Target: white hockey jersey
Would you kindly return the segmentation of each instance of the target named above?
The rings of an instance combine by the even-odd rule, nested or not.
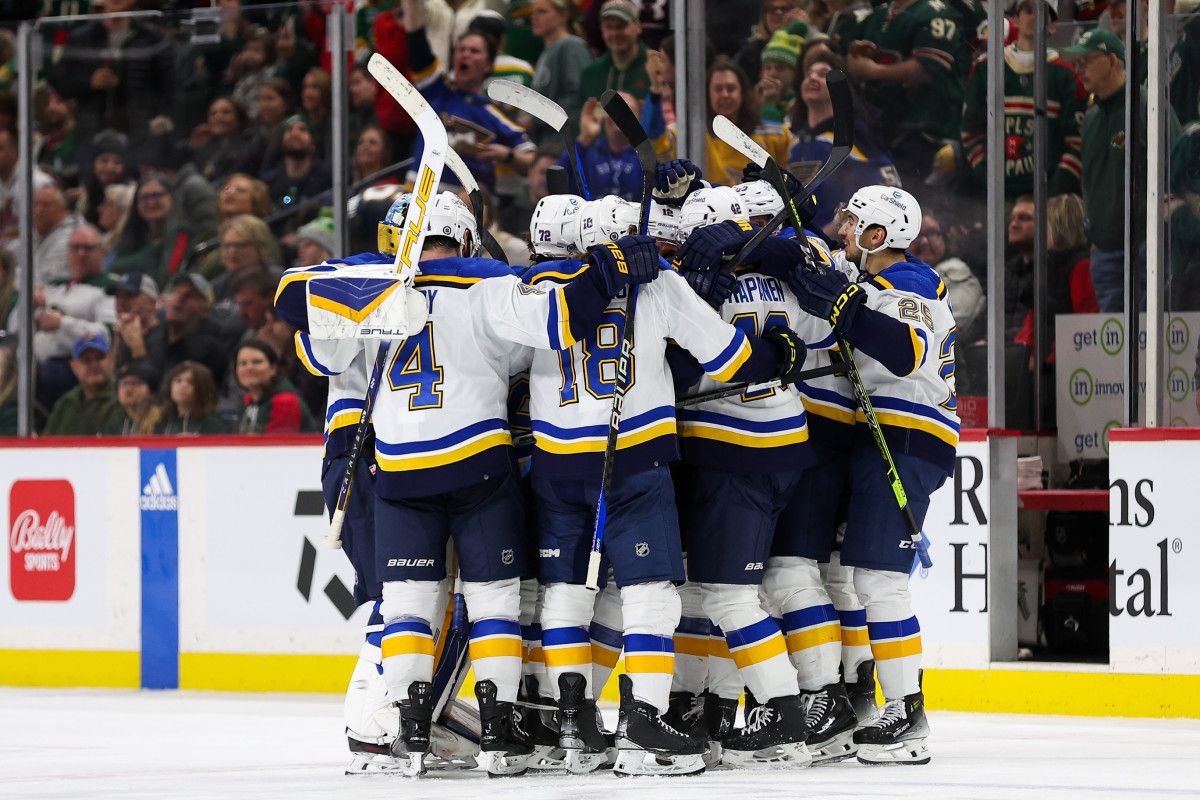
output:
[[[362,347],[355,347],[349,365],[339,373],[331,372],[326,363],[339,361],[337,351],[343,343],[312,339],[307,332],[298,331],[295,335],[295,346],[297,358],[311,374],[328,377],[327,405],[324,422],[324,457],[328,459],[337,457],[349,451],[352,445],[356,429],[361,419],[368,382],[368,367]]]
[[[777,366],[777,355],[737,328],[726,323],[673,271],[665,268],[653,282],[640,286],[637,304],[630,386],[625,396],[617,443],[617,474],[630,474],[677,459],[675,392],[665,354],[668,340],[672,340],[696,357],[704,371],[718,380],[733,381],[768,377]],[[535,440],[532,467],[535,473],[550,478],[594,478],[600,475],[609,422],[624,321],[625,296],[614,297],[592,334],[563,352],[535,351],[530,376],[530,418]],[[535,287],[573,278],[553,267],[532,267],[525,279]]]

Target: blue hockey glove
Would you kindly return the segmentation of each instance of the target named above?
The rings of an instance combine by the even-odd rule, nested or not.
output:
[[[763,339],[772,343],[779,352],[779,367],[778,378],[786,385],[800,381],[807,352],[806,344],[795,331],[783,326],[776,326],[768,329],[762,335]]]
[[[801,267],[793,271],[789,279],[789,283],[801,308],[814,316],[829,320],[836,333],[844,335],[852,326],[857,310],[866,302],[866,292],[860,284],[850,283],[847,277],[837,270],[825,268],[815,270]]]
[[[688,159],[676,159],[671,161],[657,165],[653,198],[658,202],[665,205],[681,206],[688,194],[702,187],[702,171]]]
[[[698,228],[691,234],[677,252],[672,264],[682,275],[691,272],[712,270],[722,267],[724,257],[736,254],[741,248],[754,235],[754,228],[747,222],[731,220]]]
[[[627,286],[653,281],[661,268],[657,241],[650,236],[625,236],[615,242],[607,241],[588,248],[588,260],[592,268],[587,271],[598,282],[598,287],[611,298]]]
[[[712,269],[714,270],[695,271],[684,274],[685,279],[697,294],[715,309],[719,310],[732,294],[737,284],[737,278],[734,273],[726,269]]]

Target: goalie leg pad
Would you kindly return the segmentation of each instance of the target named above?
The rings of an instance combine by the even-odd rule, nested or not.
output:
[[[888,700],[900,699],[920,692],[919,671],[922,649],[919,623],[913,612],[907,574],[856,567],[854,577],[855,587],[866,608],[867,624],[880,687]]]
[[[812,559],[788,556],[769,558],[763,587],[781,609],[784,631],[791,660],[796,670],[800,689],[815,691],[838,681],[838,670],[841,654],[841,631],[839,617],[821,581],[818,563]]]
[[[797,693],[796,671],[788,660],[787,646],[777,624],[760,606],[757,586],[704,583],[701,587],[705,613],[723,630],[731,654],[745,683],[760,702]]]
[[[583,675],[588,686],[585,696],[590,697],[592,655],[588,628],[592,619],[595,600],[594,594],[581,584],[551,583],[545,587],[542,614],[542,648],[547,670],[548,685],[555,699],[559,699],[559,677],[569,672]]]
[[[665,714],[669,706],[669,696],[674,667],[674,653],[673,634],[681,617],[681,600],[673,584],[668,581],[652,582],[621,587],[621,594],[624,628],[625,669],[632,682],[632,695],[635,699],[655,706],[660,714]]]
[[[476,681],[492,680],[496,687],[496,697],[499,702],[511,703],[516,701],[521,672],[522,637],[518,619],[520,612],[520,579],[512,579],[484,582],[464,581],[463,590],[469,616],[472,621],[469,650]]]

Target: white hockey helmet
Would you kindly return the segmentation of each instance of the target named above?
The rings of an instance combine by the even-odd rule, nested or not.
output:
[[[681,245],[697,228],[731,220],[746,220],[748,216],[745,205],[737,192],[732,187],[718,186],[697,190],[687,197],[680,211],[678,225],[677,240]]]
[[[464,202],[452,192],[444,191],[434,197],[427,212],[425,222],[425,232],[427,236],[440,236],[450,238],[464,248],[464,255],[473,256],[478,252],[479,236],[474,217]],[[412,199],[412,193],[406,193],[395,200],[378,226],[378,244],[380,252],[395,255],[403,238],[404,219]]]
[[[636,233],[639,227],[639,206],[614,195],[610,195],[591,201],[585,202],[580,214],[579,223],[579,251],[585,251],[590,247],[605,241],[614,241],[629,234],[631,230]]]
[[[564,258],[576,255],[579,251],[579,225],[580,217],[585,201],[580,196],[565,194],[544,196],[537,204],[530,219],[530,242],[534,255],[541,257],[556,258]]]
[[[677,241],[680,212],[680,208],[660,203],[656,200],[651,202],[647,230],[648,235],[662,242],[674,243]]]
[[[784,208],[782,199],[778,193],[768,181],[761,179],[738,184],[733,188],[742,200],[746,209],[746,216],[752,219],[759,216],[774,216]]]
[[[844,209],[845,213],[853,214],[858,220],[854,234],[854,243],[865,252],[872,253],[887,248],[906,249],[921,231],[922,213],[918,202],[914,196],[903,189],[882,185],[871,185],[860,189],[853,194]],[[863,249],[859,237],[872,225],[879,225],[885,230],[886,238],[880,246],[872,250]]]

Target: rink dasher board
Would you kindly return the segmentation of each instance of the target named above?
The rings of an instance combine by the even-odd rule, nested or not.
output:
[[[326,524],[319,493],[320,444],[314,437],[223,438],[187,440],[137,439],[23,443],[0,458],[0,492],[9,521],[9,577],[0,596],[0,684],[44,686],[107,686],[259,691],[343,692],[359,643],[364,611],[350,612],[345,603],[354,576],[343,554],[320,547]],[[1161,656],[1171,649],[1168,642],[1156,645],[1137,627],[1134,648],[1111,666],[1097,669],[1000,663],[1015,655],[1015,635],[1007,634],[1014,613],[1015,553],[992,542],[1013,540],[1008,517],[1015,519],[1014,468],[993,468],[993,464],[1015,464],[1015,439],[966,430],[959,448],[957,473],[935,495],[924,527],[932,540],[933,570],[915,572],[912,583],[925,654],[927,700],[932,708],[1053,713],[1200,716],[1195,659]],[[27,512],[14,539],[16,517],[32,509],[39,515],[35,525]],[[1157,654],[1168,671],[1144,668]],[[29,599],[39,591],[59,594],[52,599]],[[1114,654],[1120,652],[1119,626],[1114,626]],[[610,682],[603,697],[615,700],[615,681]],[[1070,692],[1053,692],[1056,685],[1072,685]]]

